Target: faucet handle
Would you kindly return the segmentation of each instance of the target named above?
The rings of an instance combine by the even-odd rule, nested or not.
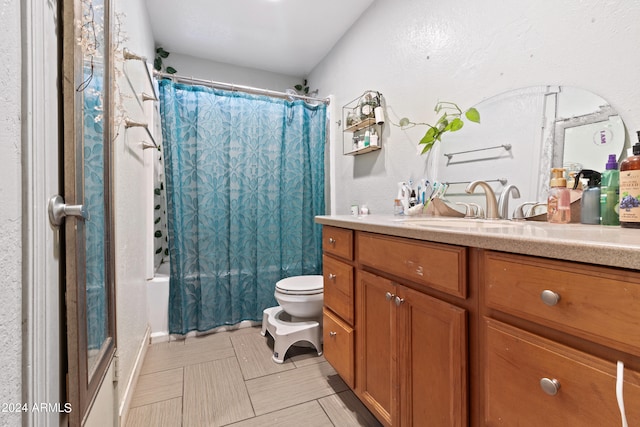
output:
[[[471,218],[475,217],[471,214],[471,208],[469,204],[468,203],[460,202],[456,202],[455,204],[459,206],[464,206],[465,208],[465,218]]]
[[[513,219],[525,219],[532,212],[533,206],[534,206],[538,204],[538,202],[526,202],[517,206],[517,207],[514,211],[513,215]],[[527,213],[525,216],[524,210],[525,206],[532,206],[528,211],[527,209]]]
[[[470,207],[474,208],[475,212],[474,218],[475,217],[476,218],[484,219],[485,217],[485,213],[482,207],[479,205],[475,203],[469,203]]]

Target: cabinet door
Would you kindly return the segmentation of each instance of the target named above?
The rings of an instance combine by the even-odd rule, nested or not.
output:
[[[323,350],[325,358],[334,368],[349,387],[354,388],[354,336],[353,329],[343,322],[329,310],[326,307],[323,311]]]
[[[400,402],[401,426],[467,426],[468,372],[466,310],[399,285],[395,302],[398,317],[399,353],[399,378],[401,398]]]
[[[356,292],[357,298],[357,323],[356,327],[357,357],[356,391],[363,402],[375,415],[378,419],[387,425],[398,425],[397,357],[395,349],[397,349],[397,337],[395,316],[396,312],[393,302],[397,288],[391,281],[362,271],[358,271]]]

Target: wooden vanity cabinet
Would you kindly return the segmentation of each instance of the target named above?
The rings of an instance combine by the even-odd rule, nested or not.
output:
[[[483,281],[482,292],[486,309],[482,330],[482,377],[483,425],[492,426],[618,426],[622,425],[616,397],[616,361],[622,359],[626,364],[624,371],[624,399],[628,425],[640,425],[640,375],[638,369],[640,317],[640,274],[627,270],[488,251],[483,256]]]
[[[450,290],[455,295],[466,289],[466,250],[462,248],[358,232],[357,237],[356,328],[356,393],[381,422],[389,426],[465,426],[468,422],[468,393],[467,314],[465,309],[426,294],[418,289],[428,288],[433,280],[434,287]],[[402,281],[398,278],[403,276],[418,279]]]
[[[330,363],[348,386],[355,389],[355,367],[354,298],[354,263],[353,258],[354,234],[352,230],[344,229],[324,225],[323,230],[323,261],[324,293],[323,322],[323,351],[325,359]]]

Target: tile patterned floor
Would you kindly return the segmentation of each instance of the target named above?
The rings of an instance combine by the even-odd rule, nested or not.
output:
[[[242,427],[259,426],[306,427],[335,426],[340,427],[381,425],[352,393],[323,357],[318,357],[314,349],[290,348],[284,364],[276,364],[271,359],[273,344],[271,337],[261,337],[259,326],[189,338],[183,341],[155,344],[150,347],[146,356],[127,418],[127,427],[182,426],[186,427],[225,426]]]

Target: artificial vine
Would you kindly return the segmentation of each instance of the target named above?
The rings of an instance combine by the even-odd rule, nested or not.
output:
[[[165,66],[162,60],[169,57],[170,53],[163,48],[159,46],[156,50],[156,56],[154,62],[154,69],[158,71],[165,72],[169,74],[174,74],[178,72],[174,67],[170,66]]]

